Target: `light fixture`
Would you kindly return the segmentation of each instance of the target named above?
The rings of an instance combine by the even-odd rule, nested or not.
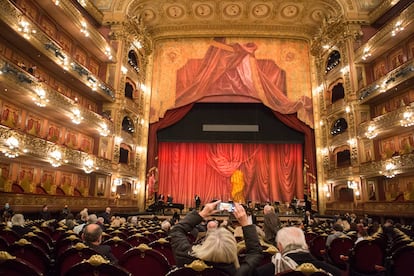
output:
[[[372,139],[374,138],[379,134],[376,131],[376,127],[372,122],[368,127],[366,133],[365,131],[365,135],[368,139]]]
[[[78,124],[80,124],[83,119],[83,116],[82,118],[81,113],[79,109],[78,108],[74,108],[72,111],[72,118],[71,118],[73,123]]]
[[[106,48],[105,46],[105,55],[107,56],[109,60],[113,60],[111,59],[113,58],[111,49],[108,45]]]
[[[387,160],[384,165],[384,170],[379,172],[381,173],[381,174],[388,178],[394,178],[397,173],[396,166],[393,160]]]
[[[392,36],[394,36],[401,31],[404,30],[404,26],[403,28],[402,23],[401,21],[397,21],[399,22],[395,22],[397,23],[395,24],[391,33]]]
[[[403,119],[400,120],[400,125],[404,127],[409,127],[414,125],[414,116],[413,112],[409,106],[408,105],[405,111],[404,111],[402,115]]]
[[[58,167],[62,165],[63,159],[61,151],[60,151],[56,149],[50,153],[49,160],[50,164],[54,167]]]
[[[347,183],[347,187],[350,189],[357,189],[358,187],[358,182],[357,182],[353,180],[348,180]]]
[[[114,180],[114,184],[115,186],[119,186],[122,185],[122,178],[115,178]]]
[[[2,151],[6,157],[11,158],[15,158],[19,156],[20,155],[20,151],[19,148],[20,144],[19,140],[15,137],[14,136],[10,136],[10,137],[6,139],[5,144],[6,148]]]
[[[355,146],[357,141],[356,140],[355,138],[350,138],[352,139],[347,140],[347,142],[351,147]]]
[[[18,31],[21,32],[26,39],[29,39],[31,34],[37,33],[36,32],[36,30],[30,28],[30,25],[26,20],[22,19],[18,24]]]
[[[90,158],[88,158],[84,160],[83,165],[83,170],[86,171],[84,172],[88,174],[90,173],[96,169],[98,169],[94,167],[94,160]]]
[[[108,128],[107,124],[106,123],[102,123],[100,126],[100,128],[98,130],[101,136],[105,137],[109,135],[110,131]]]
[[[122,74],[126,74],[128,71],[128,70],[125,66],[121,66],[121,70]]]
[[[46,97],[46,93],[44,89],[40,87],[37,87],[35,90],[36,96],[32,97],[32,99],[37,106],[41,107],[45,107],[49,101]]]
[[[80,32],[84,34],[85,37],[89,37],[89,32],[87,28],[87,23],[84,21],[82,21],[81,24],[81,28]]]
[[[365,60],[369,57],[371,56],[370,49],[367,47],[365,47],[363,51],[362,59]]]

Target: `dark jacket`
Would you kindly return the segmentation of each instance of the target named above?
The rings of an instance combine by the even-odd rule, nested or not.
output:
[[[289,257],[293,260],[299,265],[303,264],[304,263],[311,263],[317,268],[322,269],[330,273],[334,276],[340,276],[342,275],[342,271],[338,268],[323,261],[318,260],[309,253],[305,252],[300,252],[296,253],[293,253],[285,255]],[[273,264],[274,263],[268,263],[257,268],[254,275],[261,276],[274,276],[275,274],[275,268]]]
[[[197,259],[189,254],[192,250],[192,246],[187,237],[187,233],[189,232],[202,221],[202,218],[197,211],[192,211],[183,219],[170,230],[171,243],[176,261],[177,266],[184,266],[184,264],[188,264]],[[211,265],[220,270],[230,275],[251,275],[254,269],[260,262],[262,258],[262,249],[257,234],[255,225],[249,225],[242,228],[246,244],[246,256],[244,260],[240,265],[240,269],[235,269],[234,264],[216,263],[206,262],[207,265]]]
[[[277,232],[279,229],[279,219],[277,214],[272,212],[271,213],[265,214],[264,217],[264,224],[263,228],[265,235],[265,240],[266,242],[271,244],[276,245],[276,240],[275,242]]]

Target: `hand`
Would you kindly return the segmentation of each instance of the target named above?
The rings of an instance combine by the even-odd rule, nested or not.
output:
[[[238,220],[239,223],[242,227],[250,224],[248,220],[248,218],[246,212],[244,208],[241,204],[237,203],[234,203],[235,207],[233,213],[234,217]]]
[[[205,204],[204,208],[199,212],[199,215],[204,219],[205,219],[214,214],[220,211],[217,210],[217,206],[221,201],[222,200],[217,200],[219,201],[212,202]]]

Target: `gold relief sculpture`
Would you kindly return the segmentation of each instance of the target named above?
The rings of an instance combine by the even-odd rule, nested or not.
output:
[[[244,179],[243,172],[240,170],[236,170],[232,175],[231,177],[232,189],[231,193],[233,201],[239,203],[245,203],[244,192]]]

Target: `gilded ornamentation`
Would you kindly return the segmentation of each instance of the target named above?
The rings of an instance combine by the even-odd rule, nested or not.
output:
[[[92,255],[88,260],[84,260],[84,261],[89,263],[93,266],[99,266],[103,264],[107,264],[111,261],[105,259],[105,258],[100,255]]]
[[[0,251],[0,263],[4,262],[4,261],[16,259],[16,258],[17,257],[13,256],[6,251]]]
[[[185,264],[184,266],[192,269],[198,272],[202,271],[208,268],[212,268],[212,266],[210,266],[206,265],[204,261],[200,260],[195,260],[190,264]]]

